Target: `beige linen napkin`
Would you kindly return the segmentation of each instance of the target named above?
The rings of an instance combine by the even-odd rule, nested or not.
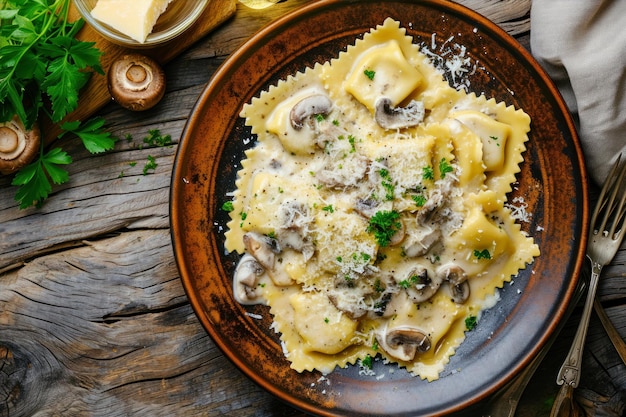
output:
[[[531,11],[531,50],[537,60],[553,78],[572,112],[578,116],[579,131],[589,174],[596,182],[601,183],[618,154],[626,151],[626,0],[533,0]]]

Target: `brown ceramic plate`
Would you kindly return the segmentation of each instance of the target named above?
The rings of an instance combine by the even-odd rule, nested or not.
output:
[[[461,6],[448,1],[359,1],[318,1],[269,25],[233,54],[216,73],[200,97],[190,117],[179,146],[173,175],[171,198],[171,223],[174,249],[184,287],[200,321],[226,356],[254,381],[283,400],[306,412],[322,415],[440,415],[471,407],[506,383],[532,359],[562,319],[583,263],[587,228],[587,192],[582,155],[573,123],[557,90],[526,50],[489,20]],[[332,58],[388,16],[400,21],[416,43],[430,45],[432,33],[440,43],[453,36],[455,42],[465,46],[477,69],[469,78],[472,90],[523,109],[533,118],[530,139],[513,197],[523,195],[533,219],[521,226],[536,239],[542,253],[530,268],[523,271],[501,290],[501,301],[484,315],[476,329],[469,333],[438,381],[428,383],[392,366],[375,363],[375,371],[384,378],[359,375],[358,366],[339,369],[320,382],[320,374],[293,372],[283,355],[278,337],[270,328],[271,318],[265,306],[244,307],[232,300],[231,279],[238,257],[224,252],[224,230],[229,216],[219,208],[229,199],[245,148],[255,145],[251,133],[238,115],[244,103],[271,85],[304,68]]]

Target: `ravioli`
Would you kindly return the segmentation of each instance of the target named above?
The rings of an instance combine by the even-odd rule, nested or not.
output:
[[[377,355],[408,370],[414,376],[435,381],[465,337],[466,319],[477,317],[503,285],[539,256],[539,248],[515,221],[505,202],[520,169],[531,120],[523,110],[452,88],[395,20],[387,19],[332,60],[297,73],[265,90],[240,111],[258,142],[246,152],[234,191],[225,244],[227,250],[252,256],[252,263],[240,268],[233,279],[236,299],[267,303],[291,367],[298,372],[318,370],[324,374]]]

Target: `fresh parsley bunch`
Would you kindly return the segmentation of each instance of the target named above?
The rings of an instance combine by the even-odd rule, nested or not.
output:
[[[104,74],[100,64],[101,51],[96,48],[94,43],[79,41],[75,36],[84,24],[82,19],[75,22],[68,22],[68,14],[71,0],[0,0],[0,122],[6,122],[16,115],[21,119],[27,130],[31,128],[43,111],[54,123],[59,123],[78,106],[78,91],[86,84],[93,72]],[[72,162],[71,156],[58,147],[45,151],[43,141],[39,157],[29,165],[17,172],[11,184],[19,187],[14,197],[22,209],[40,203],[47,198],[54,184],[65,183],[69,178],[68,173],[62,166]],[[99,153],[112,149],[116,140],[103,129],[104,120],[97,118],[83,123],[79,121],[61,123],[62,132],[59,137],[71,132],[78,136],[90,153]]]

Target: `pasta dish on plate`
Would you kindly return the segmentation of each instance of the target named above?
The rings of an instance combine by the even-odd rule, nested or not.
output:
[[[233,277],[233,294],[238,303],[268,305],[286,356],[294,370],[329,373],[335,368],[379,358],[406,368],[410,373],[428,380],[435,380],[485,309],[497,302],[497,290],[540,255],[538,247],[516,222],[507,202],[530,132],[530,118],[523,110],[453,87],[394,19],[387,19],[333,59],[292,75],[259,94],[241,112],[257,139],[255,146],[246,151],[230,204],[225,249],[242,254]]]

